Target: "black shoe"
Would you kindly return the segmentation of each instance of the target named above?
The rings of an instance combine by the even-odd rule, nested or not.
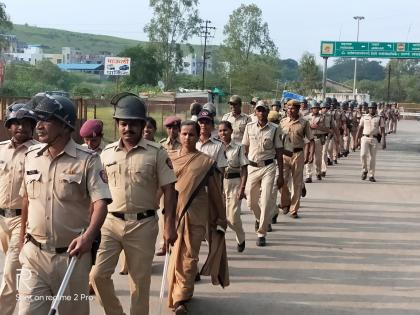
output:
[[[197,273],[195,277],[195,282],[200,282],[201,280],[201,278],[200,273]]]
[[[373,177],[369,177],[369,181],[374,182],[376,182],[376,179],[372,176]]]
[[[319,174],[318,176],[317,174],[317,179],[320,180],[322,180],[322,176]]]
[[[277,214],[273,216],[272,220],[272,224],[276,224],[277,222],[278,214]]]
[[[237,244],[237,252],[241,253],[242,252],[244,251],[245,247],[245,241],[241,242],[243,243]]]
[[[334,164],[338,164],[338,163],[337,159],[332,160],[334,161]]]
[[[283,207],[283,209],[282,210],[284,215],[288,214],[290,209],[290,206],[286,206],[288,207]]]
[[[337,157],[340,158],[343,156],[342,153],[339,153]]]
[[[265,237],[258,237],[257,242],[256,240],[256,244],[258,247],[262,247],[266,246],[266,241]]]
[[[321,176],[324,177],[326,177],[326,172],[321,172]]]
[[[272,232],[273,231],[272,226],[270,223],[267,228],[267,232]]]
[[[297,213],[293,213],[291,216],[292,218],[297,219],[299,218],[299,215]]]
[[[305,197],[307,193],[307,191],[305,186],[304,184],[301,192],[301,197]]]
[[[367,173],[369,172],[363,172],[361,178],[363,180],[365,180],[367,177]]]
[[[330,158],[327,158],[327,164],[328,166],[332,166],[333,164]]]
[[[349,151],[346,151],[343,153],[344,157],[347,157],[349,153]]]
[[[257,232],[259,228],[259,222],[257,221],[255,221],[255,232]]]
[[[305,183],[312,183],[312,178],[308,177],[310,178],[306,178],[305,180]]]

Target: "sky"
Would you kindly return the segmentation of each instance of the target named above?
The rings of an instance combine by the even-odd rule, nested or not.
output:
[[[221,44],[224,38],[223,27],[228,22],[230,13],[242,4],[255,4],[262,10],[263,18],[268,24],[271,37],[277,45],[281,59],[292,58],[298,60],[305,51],[315,54],[320,63],[320,44],[321,40],[356,41],[357,31],[357,23],[352,17],[364,15],[365,19],[360,22],[359,41],[420,42],[420,0],[315,0],[256,0],[252,1],[238,0],[200,0],[198,8],[201,19],[212,21],[212,26],[216,27],[214,38],[210,38],[210,44]],[[153,14],[148,0],[121,0],[117,1],[91,0],[74,0],[68,1],[46,0],[1,0],[6,6],[6,10],[12,22],[18,24],[27,23],[32,26],[54,28],[86,33],[110,35],[138,40],[148,40],[142,28],[149,22]],[[202,44],[202,38],[196,37],[189,41],[195,44]]]

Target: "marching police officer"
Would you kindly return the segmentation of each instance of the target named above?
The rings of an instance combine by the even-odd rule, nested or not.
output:
[[[86,121],[82,126],[79,133],[85,143],[81,146],[89,147],[88,148],[94,151],[99,155],[105,147],[106,143],[103,139],[103,121],[95,119],[91,119]]]
[[[23,178],[24,171],[22,166],[24,161],[25,153],[29,147],[38,143],[38,142],[32,139],[36,121],[34,112],[30,110],[26,104],[19,102],[15,102],[7,108],[6,115],[5,126],[9,131],[12,137],[10,140],[0,142],[0,244],[5,255],[5,260],[3,272],[3,277],[0,289],[0,305],[1,313],[7,315],[12,315],[16,306],[17,298],[17,286],[16,279],[17,271],[20,267],[19,258],[19,238],[21,226],[21,214],[22,198],[19,193]]]
[[[179,117],[175,116],[170,116],[165,119],[164,123],[165,129],[166,127],[167,138],[162,139],[159,143],[167,150],[176,150],[180,148],[181,146],[180,139],[179,141],[179,136],[181,120]]]
[[[369,172],[369,180],[372,182],[376,182],[375,176],[376,159],[377,147],[382,138],[382,148],[386,149],[385,130],[385,123],[383,118],[377,114],[377,106],[376,102],[372,102],[368,105],[369,113],[365,115],[361,118],[356,137],[358,140],[362,134],[360,142],[361,151],[362,173],[362,180],[366,179]],[[368,157],[370,157],[370,162],[369,167],[367,164]]]
[[[247,195],[247,199],[249,207],[254,213],[256,220],[255,227],[257,234],[257,246],[266,246],[266,235],[272,216],[272,209],[270,208],[272,200],[271,194],[276,174],[276,169],[275,158],[277,161],[277,166],[279,173],[277,184],[278,188],[283,186],[283,169],[281,131],[278,126],[272,123],[268,122],[269,107],[262,101],[257,101],[255,113],[258,121],[249,123],[246,127],[242,143],[245,147],[245,151],[249,162],[248,170]]]
[[[48,314],[51,302],[51,294],[56,295],[68,266],[69,256],[78,256],[79,258],[65,293],[71,300],[66,299],[59,304],[59,314],[89,314],[88,282],[92,259],[90,251],[94,240],[97,236],[105,218],[108,204],[111,200],[106,178],[98,155],[90,150],[75,143],[71,138],[71,134],[75,127],[76,113],[74,104],[67,97],[46,95],[34,109],[38,119],[36,131],[41,143],[30,147],[26,154],[24,162],[24,177],[20,195],[25,196],[22,216],[22,232],[26,231],[26,241],[20,253],[20,259],[22,266],[19,287],[19,314]]]
[[[287,214],[290,212],[292,218],[298,218],[298,212],[300,204],[300,199],[302,191],[303,179],[303,174],[304,164],[313,162],[313,148],[314,144],[313,137],[310,127],[310,123],[306,120],[300,117],[299,112],[300,102],[291,99],[287,104],[288,106],[288,117],[284,118],[280,123],[280,127],[283,135],[283,154],[284,178],[285,184],[278,187],[282,187],[281,194],[281,206],[283,209],[283,214]],[[293,195],[291,196],[287,183],[290,177],[292,177]],[[304,153],[305,137],[309,142],[309,148],[306,155]]]
[[[165,223],[164,237],[167,245],[172,244],[176,240],[175,221],[176,194],[174,186],[176,179],[171,162],[164,148],[159,144],[142,138],[143,130],[145,126],[146,111],[144,102],[134,94],[124,92],[114,96],[110,103],[115,106],[114,118],[118,126],[120,139],[108,145],[101,154],[101,159],[108,177],[110,190],[114,201],[109,206],[109,212],[101,231],[102,238],[97,257],[97,261],[91,273],[91,281],[97,296],[104,309],[106,314],[123,314],[123,309],[116,295],[111,277],[116,265],[120,252],[124,250],[127,264],[130,282],[131,301],[130,314],[145,315],[149,314],[149,297],[152,263],[158,231],[158,226],[156,212],[159,206],[157,198],[157,191],[160,187],[164,193]]]
[[[222,117],[222,121],[228,121],[232,124],[233,130],[232,139],[236,144],[241,144],[244,132],[246,126],[251,120],[248,115],[241,112],[242,102],[241,98],[237,95],[232,95],[229,100],[228,104],[230,105],[231,112],[226,114]]]

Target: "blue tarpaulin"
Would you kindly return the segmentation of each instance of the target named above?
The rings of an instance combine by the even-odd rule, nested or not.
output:
[[[302,101],[305,99],[305,96],[300,95],[295,93],[290,92],[286,90],[284,90],[282,94],[282,98],[284,99],[287,98],[295,100]]]

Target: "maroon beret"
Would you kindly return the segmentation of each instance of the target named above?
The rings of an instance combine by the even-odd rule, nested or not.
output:
[[[169,127],[167,126],[176,125],[180,125],[181,121],[181,118],[180,118],[176,116],[171,116],[167,117],[164,121],[164,126]]]
[[[94,137],[102,135],[103,123],[101,120],[91,119],[92,120],[87,120],[82,126],[80,130],[80,136],[84,138],[87,137]]]

